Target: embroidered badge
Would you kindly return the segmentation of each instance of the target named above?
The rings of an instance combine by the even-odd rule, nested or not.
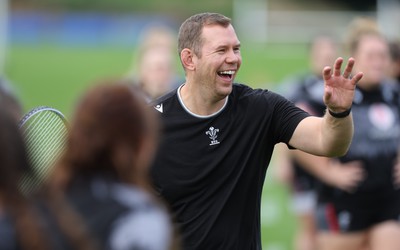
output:
[[[217,139],[217,134],[219,131],[220,130],[213,127],[210,127],[208,131],[204,132],[207,134],[205,135],[208,135],[211,140],[210,144],[209,145],[211,146],[216,145],[220,143]]]

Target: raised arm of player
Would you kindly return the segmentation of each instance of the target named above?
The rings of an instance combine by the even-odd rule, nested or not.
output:
[[[351,73],[355,62],[353,58],[349,59],[342,75],[341,68],[343,62],[343,58],[338,58],[335,62],[333,73],[331,67],[325,67],[323,71],[325,86],[323,99],[328,111],[322,118],[313,116],[303,119],[299,124],[293,134],[289,144],[298,149],[316,155],[332,157],[343,156],[347,151],[351,142],[353,134],[353,121],[351,113],[344,117],[339,118],[332,115],[331,112],[338,114],[351,109],[352,103],[354,96],[356,84],[362,77],[364,73],[358,72],[354,77],[350,78]]]

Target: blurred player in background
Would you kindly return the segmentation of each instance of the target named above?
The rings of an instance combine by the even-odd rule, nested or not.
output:
[[[134,63],[131,70],[128,75],[128,78],[136,84],[139,85],[150,101],[170,91],[175,88],[184,81],[178,76],[176,64],[176,55],[177,51],[176,46],[176,37],[175,33],[172,29],[165,26],[150,26],[144,30],[140,37],[137,55],[134,59]]]
[[[355,131],[350,148],[346,155],[337,159],[323,158],[310,155],[304,155],[302,165],[314,174],[322,181],[318,189],[318,203],[316,219],[318,229],[317,250],[358,250],[363,249],[376,250],[380,249],[391,250],[399,249],[400,243],[400,200],[399,177],[396,173],[396,163],[400,134],[400,111],[398,86],[389,81],[387,73],[390,62],[389,47],[387,41],[379,31],[378,27],[373,19],[365,18],[358,18],[351,23],[346,41],[346,47],[349,52],[357,61],[353,71],[364,71],[364,77],[358,83],[352,108]],[[318,105],[308,104],[323,112],[323,102]]]
[[[296,237],[294,244],[294,250],[312,250],[316,249],[315,243],[316,231],[314,216],[316,205],[316,178],[301,166],[303,154],[307,154],[300,151],[290,150],[283,146],[279,145],[277,154],[279,157],[277,165],[275,169],[278,179],[290,187],[292,194],[292,204],[294,212],[297,218],[298,225]],[[294,80],[288,82],[286,88],[288,92],[283,94],[297,105],[308,112],[313,115],[322,117],[324,113],[314,109],[309,103],[324,105],[321,97],[324,91],[324,82],[322,74],[324,67],[329,65],[338,55],[338,44],[333,38],[327,35],[317,35],[311,42],[309,49],[309,57],[310,71],[290,78]]]

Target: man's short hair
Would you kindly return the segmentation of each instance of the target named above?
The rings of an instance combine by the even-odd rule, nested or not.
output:
[[[224,27],[228,27],[231,23],[231,19],[221,14],[215,13],[210,13],[202,13],[191,16],[187,20],[183,22],[179,30],[178,39],[178,50],[179,56],[183,49],[188,48],[192,50],[197,56],[201,57],[201,49],[203,42],[201,35],[202,35],[202,31],[204,26],[213,25],[219,25]]]

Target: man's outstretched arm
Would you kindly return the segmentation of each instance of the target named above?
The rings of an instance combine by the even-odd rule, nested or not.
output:
[[[342,75],[341,68],[343,62],[343,58],[338,58],[335,62],[333,73],[331,67],[325,67],[323,71],[325,86],[323,100],[328,109],[322,118],[313,116],[303,119],[299,124],[293,134],[289,144],[298,149],[316,155],[331,157],[343,156],[347,151],[351,143],[354,129],[352,116],[350,112],[354,96],[356,84],[363,76],[362,72],[357,73],[354,77],[350,78],[351,73],[355,62],[353,58],[349,59]]]

